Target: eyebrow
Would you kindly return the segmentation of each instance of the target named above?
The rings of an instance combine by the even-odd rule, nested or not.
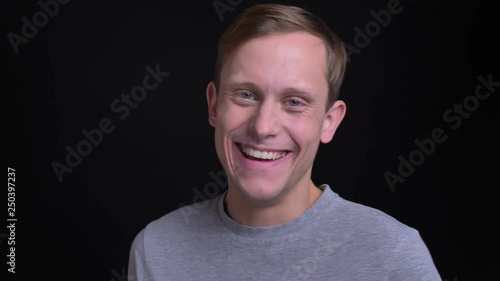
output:
[[[310,93],[304,90],[298,88],[292,87],[286,87],[286,88],[281,91],[280,90],[280,95],[287,94],[293,94],[301,97],[305,99],[310,101],[314,100],[314,96]],[[252,82],[244,82],[230,81],[226,83],[225,82],[225,86],[231,88],[240,88],[238,87],[250,89],[257,91],[261,94],[263,92],[261,88],[256,84]]]

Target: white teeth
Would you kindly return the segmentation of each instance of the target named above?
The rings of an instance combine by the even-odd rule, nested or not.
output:
[[[243,148],[242,150],[246,155],[251,156],[255,158],[263,159],[268,160],[276,160],[286,155],[286,152],[274,152],[260,151],[249,148]]]

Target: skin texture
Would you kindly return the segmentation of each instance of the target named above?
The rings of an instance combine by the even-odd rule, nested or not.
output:
[[[250,40],[241,46],[223,65],[220,80],[220,89],[216,89],[213,82],[209,82],[206,93],[209,111],[209,122],[215,129],[215,142],[217,154],[228,176],[228,193],[225,201],[229,215],[241,224],[258,227],[278,225],[288,222],[301,215],[319,198],[321,192],[314,184],[311,179],[312,166],[320,143],[327,143],[331,141],[346,112],[346,104],[339,99],[326,111],[328,88],[326,72],[326,50],[321,40],[317,37],[305,32],[292,32],[281,34],[275,34]],[[287,152],[283,158],[272,161],[252,160],[244,156],[240,148],[251,148],[263,151]]]

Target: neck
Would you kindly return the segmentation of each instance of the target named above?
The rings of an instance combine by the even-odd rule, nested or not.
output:
[[[265,227],[283,224],[289,222],[303,214],[308,208],[314,204],[321,195],[322,191],[310,181],[302,186],[297,186],[279,199],[274,200],[272,204],[259,204],[253,203],[249,200],[237,189],[229,187],[225,202],[228,215],[236,221],[241,224],[254,227]]]

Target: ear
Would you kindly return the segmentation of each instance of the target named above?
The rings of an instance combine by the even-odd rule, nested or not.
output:
[[[346,105],[342,100],[337,100],[326,113],[325,117],[323,121],[323,128],[321,133],[321,137],[320,139],[322,143],[328,143],[332,140],[335,133],[340,124],[344,117],[346,112]]]
[[[213,81],[211,81],[208,85],[206,91],[206,95],[208,106],[209,120],[210,126],[211,124],[214,128],[216,123],[217,109],[217,90]]]

